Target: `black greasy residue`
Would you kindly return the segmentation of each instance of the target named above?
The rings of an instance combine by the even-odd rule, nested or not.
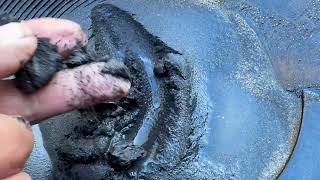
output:
[[[78,164],[84,164],[92,167],[101,163],[105,168],[103,172],[96,172],[96,174],[105,174],[105,176],[91,177],[95,179],[126,179],[131,177],[130,172],[141,172],[141,177],[151,175],[159,171],[151,168],[149,172],[142,172],[143,164],[151,158],[152,151],[156,151],[165,160],[172,159],[171,163],[180,163],[189,152],[188,137],[192,132],[190,125],[185,126],[180,124],[191,124],[191,116],[194,106],[189,104],[191,100],[190,75],[185,71],[189,68],[180,69],[167,54],[171,53],[180,56],[179,52],[151,33],[129,13],[109,4],[102,4],[93,8],[91,15],[92,21],[93,39],[98,56],[111,58],[107,63],[124,62],[130,72],[131,88],[128,96],[119,101],[100,103],[91,108],[81,110],[82,118],[74,124],[74,130],[61,139],[62,145],[55,148],[55,152],[59,160],[55,165],[55,178],[82,179],[77,174],[85,169]],[[152,104],[152,90],[146,68],[142,58],[148,59],[153,66],[154,75],[158,88],[161,103],[158,112],[154,117],[155,124],[149,128],[148,138],[144,144],[140,145],[134,144],[134,140],[143,123],[145,123],[149,112],[154,112]],[[179,141],[175,150],[169,153],[164,152],[167,146],[171,146],[171,141]],[[126,71],[118,67],[116,71],[106,68],[105,71],[117,74],[121,77],[129,78],[121,74]],[[105,140],[103,144],[98,143],[101,139]],[[162,144],[154,150],[156,144]],[[115,64],[109,67],[117,67]],[[76,64],[82,60],[72,63]],[[93,143],[95,148],[91,149]]]
[[[49,39],[38,38],[38,45],[34,55],[30,61],[25,64],[22,64],[23,67],[14,75],[16,76],[15,83],[17,88],[22,91],[26,93],[32,93],[45,86],[48,84],[55,74],[55,73],[61,69],[62,65],[62,58],[57,49],[55,45],[50,44]]]

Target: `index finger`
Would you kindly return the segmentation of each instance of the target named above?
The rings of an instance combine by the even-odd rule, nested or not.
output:
[[[31,29],[34,35],[38,37],[45,38],[49,38],[51,43],[57,45],[58,49],[58,51],[64,56],[68,56],[72,49],[73,49],[79,45],[84,46],[86,45],[88,40],[86,35],[82,30],[79,24],[76,23],[69,20],[62,19],[48,18],[42,18],[38,19],[34,19],[20,22],[24,25]]]

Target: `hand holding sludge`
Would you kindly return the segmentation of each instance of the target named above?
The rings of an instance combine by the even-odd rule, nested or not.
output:
[[[95,62],[94,55],[88,55],[84,48],[79,47],[87,44],[86,36],[82,31],[79,25],[69,21],[47,18],[42,19],[6,24],[0,27],[0,53],[1,59],[0,74],[0,78],[4,78],[15,74],[18,77],[14,80],[4,80],[0,81],[0,113],[11,115],[17,115],[22,116],[34,123],[37,121],[59,114],[92,105],[99,102],[110,101],[126,96],[129,90],[130,86],[127,69],[124,65],[113,60],[105,59],[101,59]],[[69,59],[83,61],[85,65],[69,68],[67,63]]]
[[[98,58],[93,54],[89,54],[85,47],[87,43],[86,35],[82,31],[78,24],[65,20],[50,19],[50,18],[10,23],[10,18],[6,18],[0,17],[0,78],[5,80],[0,80],[0,140],[1,144],[0,153],[0,179],[4,178],[13,179],[31,179],[26,173],[21,172],[24,165],[32,150],[33,144],[33,137],[30,125],[49,117],[80,108],[92,105],[96,103],[118,99],[127,95],[130,87],[129,76],[128,71],[124,65],[113,60],[105,58]],[[8,77],[14,75],[17,77],[15,79],[5,79]]]

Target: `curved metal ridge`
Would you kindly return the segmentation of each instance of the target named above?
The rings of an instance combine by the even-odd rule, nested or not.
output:
[[[60,17],[67,12],[79,2],[80,1],[69,1],[67,4],[54,14],[52,15],[55,17]]]
[[[48,14],[44,14],[47,13],[49,8],[53,6],[55,3],[55,1],[51,1],[51,2],[43,11],[39,16],[40,17],[46,16]]]
[[[5,2],[2,6],[1,10],[3,11],[7,11],[6,10],[9,6],[10,5],[10,1],[5,1]]]
[[[15,0],[9,1],[5,0],[1,0],[0,3],[0,11],[4,12],[8,12],[16,17],[20,20],[35,18],[44,17],[60,17],[64,15],[65,14],[74,12],[77,9],[81,7],[86,7],[91,5],[95,3],[100,3],[104,1],[105,0],[49,0],[45,1],[39,0]]]
[[[11,13],[11,11],[15,9],[15,8],[19,2],[19,0],[17,0],[15,1],[8,6],[7,5],[7,9],[4,10],[8,12]]]
[[[49,1],[43,1],[45,2],[41,5],[43,6],[40,6],[36,12],[35,11],[34,17],[42,17],[38,15],[40,14],[40,13],[46,10],[45,7],[47,7],[49,3]]]
[[[15,9],[15,11],[12,11],[12,14],[16,17],[17,17],[17,13],[20,11],[21,11],[22,8],[24,8],[26,3],[29,2],[28,0],[24,0],[22,4],[21,2],[19,3],[18,3]]]
[[[25,16],[29,19],[34,18],[36,18],[35,14],[37,13],[40,8],[38,7],[42,7],[39,5],[44,4],[45,4],[45,1],[40,1],[42,0],[38,1],[38,3],[31,9],[30,10],[28,14]]]
[[[320,177],[318,171],[320,168],[320,159],[317,155],[320,147],[319,141],[320,139],[320,127],[319,118],[317,118],[317,114],[319,114],[320,108],[320,90],[312,89],[307,89],[309,90],[304,90],[303,95],[304,110],[303,115],[302,123],[300,127],[301,130],[298,137],[295,149],[291,155],[287,164],[285,168],[279,178],[279,179],[284,180],[289,179],[287,180],[314,179],[319,179]]]
[[[296,148],[301,135],[302,123],[303,123],[305,107],[304,92],[302,91],[300,96],[301,100],[301,116],[299,128],[297,134],[296,140],[293,146],[292,151],[287,159],[287,161],[286,161],[284,166],[279,173],[276,178],[276,179],[280,179],[281,176],[288,167],[289,164],[292,158],[294,153],[295,153]]]
[[[29,7],[31,7],[31,6],[33,3],[33,1],[26,0],[23,4],[14,15],[20,20],[22,20],[24,15],[25,15],[24,13],[26,12]]]
[[[2,10],[1,7],[3,7],[3,6],[6,1],[4,1],[4,0],[0,2],[0,10]]]
[[[59,0],[61,1],[57,0],[54,4],[49,7],[48,6],[48,10],[47,13],[43,16],[48,17],[48,16],[52,17],[52,13],[56,11],[56,9],[58,9],[60,5],[64,0]],[[49,10],[50,8],[50,12]]]

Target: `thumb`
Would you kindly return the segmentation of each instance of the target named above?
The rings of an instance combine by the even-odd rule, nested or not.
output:
[[[0,179],[9,177],[20,172],[32,151],[33,145],[33,134],[30,126],[28,122],[21,118],[16,118],[1,114],[0,115],[0,173]]]

